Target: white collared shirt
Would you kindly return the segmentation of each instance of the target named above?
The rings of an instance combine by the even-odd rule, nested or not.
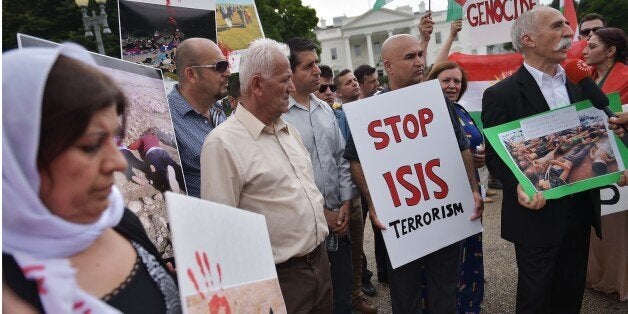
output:
[[[551,109],[555,109],[572,104],[571,103],[566,88],[566,75],[564,70],[560,65],[556,65],[557,69],[556,73],[553,77],[535,68],[524,62],[523,64],[535,80],[550,108]]]

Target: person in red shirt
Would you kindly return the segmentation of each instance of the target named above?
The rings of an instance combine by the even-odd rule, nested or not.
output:
[[[131,150],[138,150],[142,159],[150,164],[151,170],[150,179],[152,179],[153,186],[158,190],[162,192],[169,190],[176,192],[185,191],[185,188],[181,166],[175,161],[170,156],[167,151],[161,148],[161,142],[156,133],[156,129],[151,127],[146,130],[141,137],[127,147]]]

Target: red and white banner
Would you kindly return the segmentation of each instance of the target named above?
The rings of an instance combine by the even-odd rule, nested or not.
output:
[[[511,42],[510,33],[511,27],[520,14],[530,10],[539,3],[537,0],[467,0],[464,4],[463,11],[470,27],[470,42],[472,46],[477,47],[508,42]]]
[[[453,53],[447,59],[458,63],[465,71],[467,75],[468,85],[467,90],[460,100],[459,103],[469,111],[481,111],[483,93],[485,89],[516,72],[523,62],[523,56],[518,53],[487,55],[470,55],[459,53]]]

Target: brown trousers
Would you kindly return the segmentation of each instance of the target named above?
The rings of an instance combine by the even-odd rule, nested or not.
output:
[[[333,304],[332,285],[331,279],[330,266],[325,246],[323,241],[312,253],[308,254],[310,258],[300,257],[292,258],[283,263],[276,265],[279,282],[288,313],[318,313],[325,314],[332,313]]]
[[[350,230],[349,230],[352,246],[352,256],[353,278],[353,282],[352,297],[355,298],[362,295],[361,288],[362,264],[362,257],[364,237],[364,224],[361,201],[360,197],[352,200],[352,204],[350,220]]]

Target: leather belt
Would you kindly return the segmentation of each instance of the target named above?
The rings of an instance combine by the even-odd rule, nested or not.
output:
[[[317,246],[310,252],[302,256],[296,256],[289,259],[282,263],[276,264],[276,269],[283,269],[288,268],[294,265],[301,265],[305,264],[311,267],[313,264],[313,262],[318,255],[322,249],[324,242],[323,242]]]

